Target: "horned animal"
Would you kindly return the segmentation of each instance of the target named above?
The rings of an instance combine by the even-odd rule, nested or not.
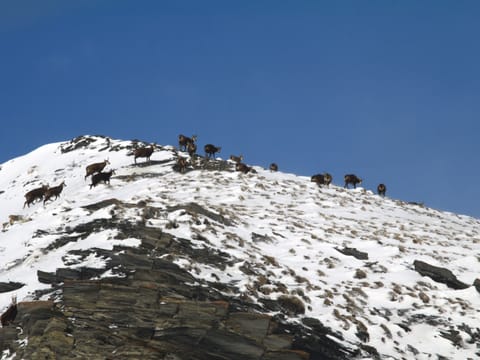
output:
[[[377,191],[378,195],[382,196],[383,197],[385,196],[386,192],[386,186],[382,183],[380,183],[377,187]]]
[[[331,175],[329,173],[325,173],[323,174],[316,174],[311,177],[311,182],[314,182],[318,184],[318,186],[325,185],[328,187],[331,183],[333,179]]]
[[[37,199],[41,201],[44,197],[45,193],[48,189],[48,185],[43,185],[42,187],[38,188],[36,188],[26,193],[25,196],[26,200],[23,207],[25,207],[25,205],[28,205],[28,207]]]
[[[93,186],[94,188],[99,182],[103,182],[106,184],[110,184],[110,180],[111,176],[116,172],[113,169],[108,172],[103,172],[97,173],[92,176],[92,182],[90,185],[90,190]]]
[[[243,155],[238,156],[232,155],[230,155],[230,160],[236,163],[241,163],[243,160]]]
[[[237,172],[238,171],[241,172],[245,174],[251,171],[252,169],[253,168],[243,163],[239,162],[240,163],[237,163],[235,167]]]
[[[206,144],[204,147],[205,153],[205,157],[208,158],[215,157],[215,155],[216,153],[221,151],[221,147],[218,147],[211,144]]]
[[[188,162],[187,163],[187,158],[182,157],[178,157],[175,165],[175,169],[182,173],[184,173],[186,170]]]
[[[178,137],[178,139],[179,147],[180,151],[187,151],[188,146],[189,144],[193,144],[196,142],[197,136],[195,135],[194,134],[191,138],[186,136],[182,134],[181,133]]]
[[[362,179],[353,174],[348,174],[344,176],[345,185],[343,186],[348,189],[348,185],[351,184],[356,188],[356,185],[362,183]]]
[[[110,163],[107,158],[103,162],[95,163],[91,164],[86,167],[86,172],[85,179],[89,176],[95,173],[99,173],[100,172],[104,169],[107,164],[111,164]]]
[[[187,146],[187,150],[190,156],[191,157],[193,158],[195,154],[197,149],[197,144],[196,146],[195,142],[189,142]]]
[[[134,161],[136,165],[136,159],[140,157],[144,157],[146,158],[146,162],[149,161],[150,161],[150,157],[152,154],[154,150],[154,145],[152,144],[148,147],[143,147],[139,148],[134,151]]]
[[[4,327],[10,324],[15,320],[17,313],[17,303],[16,296],[12,296],[12,300],[11,303],[7,309],[0,317],[0,321],[2,325],[2,327]]]
[[[45,206],[46,201],[52,198],[54,196],[56,200],[66,185],[64,181],[58,185],[53,187],[48,188],[44,195],[44,199],[43,203]]]
[[[278,165],[275,163],[271,163],[269,167],[270,171],[274,172],[278,171]]]

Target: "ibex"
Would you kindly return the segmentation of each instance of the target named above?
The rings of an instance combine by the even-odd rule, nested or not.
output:
[[[348,174],[344,176],[345,185],[343,186],[348,189],[348,185],[351,184],[356,188],[356,185],[362,183],[362,179],[353,174]]]
[[[190,138],[181,134],[178,136],[178,140],[179,146],[180,151],[187,151],[188,145],[190,144],[194,144],[196,141],[197,137],[198,136],[194,135]]]
[[[63,181],[61,181],[63,182],[58,185],[57,186],[48,188],[44,195],[44,199],[43,203],[45,206],[46,201],[55,196],[55,198],[56,200],[62,191],[64,186],[66,186],[65,182]]]
[[[113,169],[108,172],[103,172],[97,173],[92,176],[92,182],[90,185],[90,190],[93,186],[94,188],[99,182],[103,182],[106,184],[110,184],[110,180],[111,176],[115,173]]]
[[[154,146],[153,144],[148,147],[143,147],[139,148],[134,151],[134,161],[136,165],[136,159],[140,157],[145,157],[148,162],[150,161],[150,157],[152,154],[154,150]]]
[[[41,201],[49,187],[48,185],[43,185],[42,187],[34,189],[26,193],[25,196],[26,200],[23,207],[26,205],[30,206],[31,203],[38,199]]]
[[[382,183],[377,186],[377,191],[378,195],[382,196],[383,197],[385,196],[386,192],[386,186]]]
[[[217,147],[211,144],[206,144],[204,147],[205,153],[205,157],[208,158],[215,157],[215,155],[216,153],[221,151],[221,147]]]
[[[311,177],[311,181],[316,183],[320,186],[321,185],[325,185],[328,187],[332,181],[332,177],[329,173],[325,173],[323,174],[318,174],[314,175]]]
[[[105,167],[108,164],[110,164],[107,158],[103,162],[95,163],[91,164],[86,167],[86,172],[85,179],[89,176],[95,173],[101,172]]]

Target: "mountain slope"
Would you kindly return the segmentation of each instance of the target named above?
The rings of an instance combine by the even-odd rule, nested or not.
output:
[[[0,218],[5,223],[0,236],[0,282],[25,284],[16,290],[0,293],[0,305],[6,308],[14,292],[20,301],[51,298],[61,305],[66,289],[57,269],[89,270],[87,278],[100,279],[112,278],[129,279],[140,274],[139,268],[117,261],[122,248],[147,248],[149,229],[156,229],[168,246],[159,246],[154,240],[147,254],[152,261],[166,261],[186,273],[181,277],[202,288],[210,288],[213,293],[205,298],[250,304],[250,309],[311,330],[313,318],[331,331],[330,336],[349,357],[409,358],[428,359],[433,356],[456,359],[477,358],[480,345],[480,332],[478,325],[480,298],[478,287],[472,286],[480,274],[480,220],[380,197],[362,188],[346,189],[336,186],[320,188],[308,178],[254,167],[255,172],[241,174],[228,162],[197,157],[183,174],[174,170],[175,158],[187,155],[170,146],[158,146],[149,163],[129,156],[136,143],[100,137],[85,136],[66,142],[45,145],[30,153],[2,164],[0,175]],[[56,185],[64,180],[67,185],[58,200],[23,208],[25,192],[44,184]],[[91,189],[84,178],[86,165],[108,159],[115,172],[109,185],[100,184]],[[292,346],[315,356],[312,347],[301,347],[297,337]],[[147,229],[139,235],[138,225]],[[179,296],[167,291],[165,297]]]

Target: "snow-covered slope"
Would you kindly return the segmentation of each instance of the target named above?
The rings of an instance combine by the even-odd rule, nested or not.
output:
[[[480,221],[470,217],[444,212],[379,196],[362,188],[348,189],[334,185],[320,188],[307,177],[267,170],[254,166],[255,172],[243,174],[230,170],[204,170],[201,158],[183,174],[172,169],[179,154],[173,146],[158,146],[148,165],[141,158],[135,166],[131,152],[132,142],[99,137],[84,137],[70,141],[45,145],[24,156],[13,159],[0,166],[0,221],[4,224],[0,236],[0,283],[19,282],[26,285],[17,290],[0,294],[0,311],[7,307],[13,293],[20,301],[31,298],[36,290],[50,287],[38,281],[37,270],[52,272],[69,264],[67,253],[73,249],[110,248],[119,242],[111,229],[61,247],[46,250],[58,233],[92,219],[112,217],[109,207],[91,213],[83,207],[102,200],[114,198],[132,204],[143,201],[156,208],[165,209],[149,219],[148,224],[178,237],[190,239],[200,247],[207,246],[226,252],[235,260],[226,267],[193,263],[187,256],[175,255],[173,260],[196,277],[236,285],[239,295],[251,299],[268,298],[275,299],[284,294],[297,296],[305,306],[305,316],[316,318],[352,343],[362,342],[377,349],[382,357],[432,359],[438,355],[453,359],[477,358],[479,350],[480,293],[473,284],[480,275]],[[455,289],[418,273],[413,265],[416,260],[450,270],[467,288]],[[24,193],[43,184],[56,185],[64,181],[67,185],[59,198],[44,205],[40,202],[24,208]],[[90,179],[84,180],[86,165],[105,160],[111,163],[106,169],[116,169],[110,185],[100,184],[90,190]],[[170,206],[195,203],[222,217],[224,222],[204,221],[183,210],[166,211]],[[73,266],[103,267],[104,259],[90,257]],[[142,220],[139,208],[133,207],[121,214],[126,218]],[[140,240],[131,238],[120,242],[135,246]],[[244,271],[245,263],[251,268],[251,272]],[[10,223],[10,215],[19,215]],[[347,255],[353,252],[362,256]]]

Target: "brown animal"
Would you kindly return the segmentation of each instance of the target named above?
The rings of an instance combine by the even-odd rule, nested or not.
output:
[[[55,196],[55,198],[56,200],[66,185],[64,181],[57,186],[48,188],[44,195],[44,199],[43,203],[45,206],[46,201]]]
[[[191,157],[193,158],[195,154],[197,149],[197,144],[196,146],[195,142],[189,142],[187,146],[187,150],[190,156]]]
[[[378,195],[382,196],[383,197],[385,196],[386,192],[386,186],[382,183],[377,186],[377,191]]]
[[[362,183],[362,179],[353,174],[348,174],[344,176],[344,179],[345,183],[344,188],[348,188],[348,185],[351,184],[356,188],[356,185]]]
[[[241,163],[243,160],[243,155],[238,156],[232,155],[230,155],[230,160],[234,161],[236,163]]]
[[[2,327],[4,327],[10,324],[15,320],[17,313],[17,303],[16,296],[12,296],[12,300],[11,303],[7,309],[0,317],[0,321],[2,325]]]
[[[217,147],[211,144],[206,144],[204,147],[205,153],[205,157],[208,158],[215,157],[215,154],[221,151],[221,147]]]
[[[273,172],[279,171],[278,170],[278,165],[275,163],[271,163],[269,167],[269,170]]]
[[[43,198],[45,193],[48,189],[48,185],[43,185],[42,187],[34,189],[26,193],[25,196],[26,200],[23,207],[24,208],[26,204],[28,207],[37,199],[41,201]]]
[[[318,184],[318,186],[325,185],[328,187],[331,183],[333,179],[331,175],[329,173],[325,173],[323,174],[316,174],[311,177],[311,182],[314,182]]]
[[[251,171],[252,169],[253,168],[243,163],[237,163],[235,167],[237,172],[238,171],[241,172],[245,174]]]
[[[150,157],[152,154],[154,150],[154,145],[152,144],[148,147],[142,147],[134,150],[134,161],[136,165],[136,159],[140,157],[145,157],[146,159],[146,163],[147,161],[149,162],[150,161]]]
[[[178,136],[178,140],[179,146],[180,151],[187,151],[188,145],[190,144],[194,144],[196,141],[197,137],[198,136],[194,135],[190,138],[181,134]]]
[[[185,172],[188,164],[187,158],[182,157],[178,157],[175,165],[175,169],[180,172],[183,173]]]
[[[94,188],[99,182],[103,182],[106,184],[110,184],[110,180],[111,176],[116,172],[113,169],[108,172],[103,172],[97,173],[92,176],[92,182],[90,185],[90,190],[93,186]]]
[[[108,164],[110,164],[107,158],[103,162],[95,163],[91,164],[86,167],[86,170],[85,181],[87,177],[95,173],[101,172],[105,167]]]

